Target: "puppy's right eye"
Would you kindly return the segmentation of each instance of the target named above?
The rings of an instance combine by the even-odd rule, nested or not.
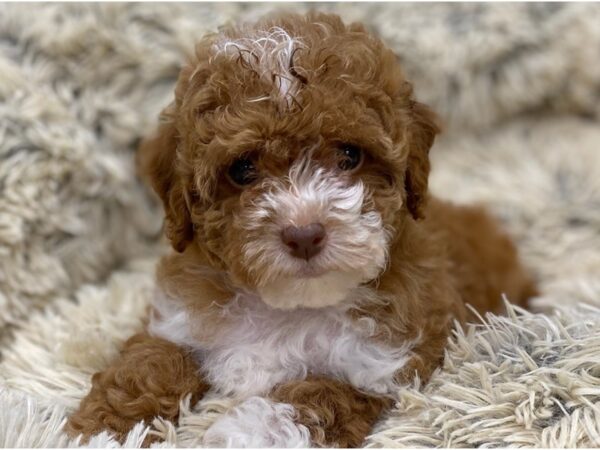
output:
[[[233,184],[241,187],[249,185],[258,179],[258,172],[253,161],[247,157],[241,157],[232,163],[228,171],[228,176]]]

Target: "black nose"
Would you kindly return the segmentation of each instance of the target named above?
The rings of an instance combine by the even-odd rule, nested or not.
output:
[[[319,253],[322,249],[324,239],[326,235],[326,231],[323,225],[319,223],[313,223],[304,227],[289,226],[283,229],[281,236],[282,240],[290,249],[293,256],[299,258],[308,260]]]

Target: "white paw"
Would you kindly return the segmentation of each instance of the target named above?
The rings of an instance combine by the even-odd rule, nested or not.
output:
[[[204,447],[265,448],[270,447],[287,448],[310,447],[310,432],[305,426],[296,424],[293,419],[295,411],[292,405],[281,403],[276,403],[261,397],[251,397],[227,413],[213,424],[206,432],[203,438]]]

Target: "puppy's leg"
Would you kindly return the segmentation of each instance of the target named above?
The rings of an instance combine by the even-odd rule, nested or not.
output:
[[[305,447],[309,446],[328,447],[359,447],[376,421],[384,410],[390,407],[392,403],[390,399],[368,395],[360,392],[344,382],[324,377],[310,377],[304,380],[289,382],[276,387],[268,398],[252,397],[227,414],[213,425],[205,434],[204,445],[216,447]]]
[[[317,446],[332,447],[359,447],[385,409],[391,408],[393,402],[390,398],[369,395],[361,392],[345,382],[324,377],[310,377],[304,380],[287,383],[275,388],[270,397],[278,402],[287,403],[294,407],[297,417],[297,423],[304,425],[310,431],[312,443]]]
[[[255,396],[247,399],[229,411],[210,426],[203,437],[202,447],[215,448],[299,448],[311,446],[310,432],[305,426],[296,421],[296,412],[293,406],[287,403],[281,403],[268,398]]]
[[[188,394],[192,394],[192,401],[198,400],[208,388],[198,373],[198,367],[189,353],[168,341],[145,334],[138,334],[128,340],[116,361],[105,370],[92,376],[92,390],[82,401],[79,408],[68,420],[66,432],[73,437],[82,434],[86,441],[91,436],[105,430],[112,431],[121,442],[133,426],[142,419],[148,423],[157,415],[169,420],[176,420],[179,412],[179,401]]]

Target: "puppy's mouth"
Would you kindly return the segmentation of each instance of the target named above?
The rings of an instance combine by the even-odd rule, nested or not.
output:
[[[318,266],[308,260],[305,264],[304,262],[294,275],[301,279],[312,278],[317,278],[326,274],[329,270]]]
[[[274,265],[270,268],[277,268],[276,276],[272,276],[268,281],[260,283],[257,287],[257,293],[266,304],[279,309],[308,308],[316,308],[333,306],[344,302],[355,288],[377,276],[381,269],[382,265],[368,260],[367,264],[343,264],[344,259],[336,258],[331,249],[325,247],[320,253],[308,258],[302,258],[290,254],[285,250],[280,250],[279,255],[272,258],[280,265]]]

